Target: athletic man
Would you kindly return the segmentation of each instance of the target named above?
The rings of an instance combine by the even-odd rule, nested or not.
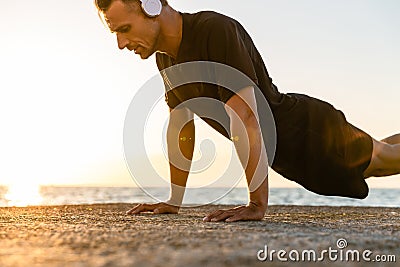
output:
[[[244,73],[262,92],[270,107],[274,117],[277,136],[276,153],[271,167],[286,178],[297,182],[306,188],[319,194],[363,198],[368,195],[368,187],[364,179],[373,176],[387,176],[400,173],[400,134],[378,141],[346,121],[345,115],[326,102],[302,94],[282,94],[272,82],[261,57],[245,29],[235,19],[210,11],[192,14],[177,12],[164,0],[96,0],[96,6],[105,19],[111,31],[116,34],[119,48],[132,50],[144,60],[156,53],[157,67],[162,70],[179,63],[198,61],[208,61],[220,63],[230,66]],[[126,213],[135,214],[146,211],[157,213],[178,213],[183,196],[183,191],[178,189],[185,187],[193,154],[195,135],[192,109],[179,105],[187,100],[203,96],[215,99],[222,103],[230,124],[229,133],[224,132],[217,124],[205,121],[227,137],[236,137],[234,143],[240,160],[244,168],[249,189],[249,204],[228,210],[218,210],[205,217],[205,221],[261,220],[266,212],[268,201],[268,181],[267,177],[268,161],[266,134],[261,131],[259,107],[255,95],[255,89],[250,82],[236,93],[214,85],[202,85],[195,90],[181,87],[166,91],[166,101],[171,110],[167,134],[168,152],[170,163],[171,187],[171,199],[165,203],[149,204],[139,204]],[[170,162],[180,162],[179,167]],[[180,154],[185,158],[178,159]]]

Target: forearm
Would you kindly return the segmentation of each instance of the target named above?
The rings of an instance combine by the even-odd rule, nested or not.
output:
[[[258,124],[256,116],[249,116],[246,120],[239,122],[235,120],[231,122],[231,132],[239,158],[244,169],[249,190],[249,201],[258,206],[267,207],[268,201],[268,162],[267,155],[260,128]]]
[[[195,133],[194,122],[190,121],[180,130],[170,123],[168,126],[167,135],[167,144],[169,161],[171,185],[171,194],[168,203],[175,206],[180,206],[183,200],[184,193],[191,165],[195,141]]]

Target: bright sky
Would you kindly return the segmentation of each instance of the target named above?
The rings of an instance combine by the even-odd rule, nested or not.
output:
[[[1,87],[0,94],[0,158],[2,162],[0,170],[0,184],[20,183],[118,185],[134,185],[124,162],[122,136],[124,119],[129,103],[141,85],[157,73],[154,57],[144,62],[130,51],[118,51],[115,37],[106,30],[98,18],[92,1],[58,1],[44,0],[30,1],[14,0],[3,3],[0,24],[1,39],[0,50]],[[170,0],[170,5],[181,11],[192,12],[203,10],[213,10],[232,16],[241,22],[251,35],[263,57],[272,78],[281,91],[305,93],[332,103],[337,108],[343,110],[349,121],[379,139],[400,132],[400,80],[399,76],[400,64],[400,2],[396,0],[307,0],[295,1],[249,0],[245,1],[231,0]],[[373,180],[373,186],[400,187],[400,177]],[[275,175],[272,179],[272,186],[291,186]],[[231,146],[226,141],[217,141],[217,149],[224,151]],[[154,146],[150,149],[156,161],[161,157],[161,150]],[[167,114],[167,106],[160,102],[160,114]],[[165,174],[165,162],[158,164]],[[159,133],[149,139],[159,139]]]

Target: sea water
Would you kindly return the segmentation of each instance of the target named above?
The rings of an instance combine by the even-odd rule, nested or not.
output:
[[[169,188],[148,188],[144,189],[133,187],[66,187],[44,186],[40,187],[34,198],[30,199],[26,192],[22,195],[25,201],[18,201],[18,196],[10,194],[8,187],[0,187],[0,206],[4,207],[11,206],[42,205],[92,204],[99,203],[152,203],[166,200],[169,195]],[[370,192],[367,198],[361,200],[341,197],[323,196],[315,194],[302,188],[270,188],[269,193],[269,205],[307,205],[330,206],[370,206],[393,207],[400,207],[400,189],[382,189],[370,188]],[[237,205],[246,204],[248,199],[247,188],[203,188],[190,190],[185,194],[184,203],[188,205],[209,204],[226,204]]]

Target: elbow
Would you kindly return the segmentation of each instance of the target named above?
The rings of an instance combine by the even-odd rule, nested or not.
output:
[[[170,121],[168,125],[167,132],[167,143],[168,145],[173,144],[175,147],[178,143],[180,144],[183,142],[193,141],[194,143],[195,137],[195,127],[194,122],[195,121],[191,120],[184,124],[176,124]]]
[[[240,119],[246,129],[253,131],[256,129],[257,130],[259,129],[259,125],[257,116],[250,110],[240,115]]]

